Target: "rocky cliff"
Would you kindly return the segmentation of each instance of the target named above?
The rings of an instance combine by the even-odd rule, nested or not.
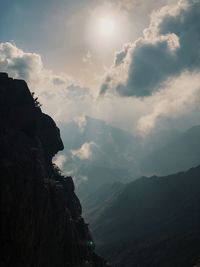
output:
[[[74,191],[74,186],[72,178],[62,176],[57,168],[52,163],[52,158],[58,151],[63,149],[63,145],[60,136],[59,130],[53,120],[41,111],[39,103],[33,97],[24,81],[10,78],[4,73],[0,73],[0,195],[1,199],[0,204],[0,248],[1,252],[0,261],[0,266],[5,267],[62,267],[83,266],[100,267],[107,266],[103,260],[94,253],[94,244],[87,225],[81,215],[81,205]]]

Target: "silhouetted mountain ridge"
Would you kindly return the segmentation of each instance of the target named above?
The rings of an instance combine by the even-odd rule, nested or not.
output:
[[[115,183],[105,184],[101,186],[95,191],[91,194],[82,199],[82,203],[85,219],[89,221],[91,225],[95,225],[96,220],[98,221],[100,214],[103,214],[105,209],[108,209],[109,206],[112,206],[113,203],[121,193],[123,190],[125,186],[125,184],[118,182],[113,182]]]
[[[199,245],[200,241],[200,167],[193,168],[186,172],[182,172],[161,178],[154,176],[149,178],[143,177],[131,183],[127,184],[120,194],[99,216],[91,226],[97,245],[100,254],[108,257],[112,264],[125,267],[138,266],[166,266],[175,267],[179,266],[192,267],[198,259],[200,255]]]
[[[39,101],[33,97],[24,81],[8,78],[8,74],[0,73],[0,163],[0,194],[1,198],[0,207],[0,249],[1,251],[0,262],[1,267],[26,267],[30,266],[41,267],[103,267],[108,265],[98,256],[94,252],[94,243],[87,225],[82,217],[82,210],[81,205],[74,191],[74,184],[72,178],[61,175],[57,167],[52,164],[52,159],[58,151],[63,149],[63,144],[61,139],[59,130],[53,120],[47,115],[41,112]]]

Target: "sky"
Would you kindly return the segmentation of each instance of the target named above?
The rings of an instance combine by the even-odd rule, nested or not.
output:
[[[63,71],[83,82],[82,76],[85,76],[91,80],[91,69],[93,72],[93,76],[101,76],[108,67],[112,64],[115,51],[120,50],[124,43],[134,41],[137,37],[141,35],[144,28],[148,23],[150,13],[155,6],[159,6],[165,1],[155,4],[156,1],[139,1],[89,1],[73,1],[61,0],[55,1],[51,0],[43,1],[27,1],[23,0],[15,1],[7,1],[1,0],[2,7],[0,13],[1,17],[0,22],[1,41],[12,41],[19,47],[26,51],[32,51],[41,55],[46,66],[56,71]],[[113,42],[111,37],[107,40],[103,40],[97,37],[98,32],[95,34],[89,33],[98,29],[91,29],[94,23],[96,18],[106,15],[113,16],[117,24],[116,26],[119,30],[118,39]]]
[[[43,110],[49,114],[60,124],[75,120],[78,124],[85,115],[104,120],[113,125],[146,136],[149,132],[162,128],[187,128],[199,123],[200,73],[200,0],[111,0],[107,1],[77,0],[49,0],[43,1],[17,0],[1,0],[0,17],[0,71],[7,71],[11,77],[25,79],[32,91],[35,91],[43,106]]]

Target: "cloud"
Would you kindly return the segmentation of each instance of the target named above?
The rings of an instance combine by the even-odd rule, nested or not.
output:
[[[73,176],[73,179],[76,186],[77,187],[84,183],[86,183],[88,181],[88,177],[84,175],[79,175],[81,174]]]
[[[105,93],[108,90],[112,90],[123,96],[129,96],[142,97],[149,96],[165,87],[166,83],[171,79],[178,76],[182,73],[186,71],[194,72],[200,69],[200,30],[200,1],[195,0],[189,1],[185,1],[183,0],[172,6],[166,6],[152,14],[150,25],[144,32],[144,36],[136,41],[131,45],[129,44],[124,47],[123,50],[116,54],[115,63],[110,71],[101,87],[101,94]],[[124,76],[124,71],[128,75]]]
[[[78,85],[72,84],[67,87],[68,96],[72,99],[83,99],[89,95],[90,93],[88,88],[85,88]]]
[[[119,84],[125,86],[126,82],[130,80],[130,63],[133,62],[134,47],[138,46],[137,42],[144,44],[144,38],[139,40],[134,44],[126,44],[122,50],[116,53],[114,63],[111,71],[106,77],[104,85],[101,90],[106,94],[102,97],[96,98],[96,94],[95,90],[86,88],[75,81],[65,73],[55,73],[44,66],[41,56],[35,53],[28,53],[19,48],[15,44],[9,43],[0,43],[0,71],[7,71],[11,77],[25,79],[28,83],[30,89],[34,91],[42,104],[42,109],[56,120],[61,128],[63,123],[75,120],[79,127],[80,131],[84,131],[85,123],[85,115],[95,118],[103,120],[110,124],[132,132],[147,133],[154,128],[167,120],[173,122],[176,118],[176,122],[187,113],[189,118],[190,114],[194,114],[194,108],[198,106],[197,101],[200,101],[196,82],[198,75],[198,67],[194,67],[193,70],[185,71],[183,68],[179,74],[169,76],[158,90],[151,91],[150,97],[135,97],[137,90],[130,91],[133,97],[122,97],[116,93]],[[148,29],[155,29],[151,31],[145,31],[145,35],[147,39],[147,46],[150,39],[155,41],[154,33],[157,38],[155,44],[151,41],[154,46],[158,43],[166,42],[172,56],[177,58],[177,51],[180,49],[182,37],[174,33],[168,33],[167,27],[165,30],[163,25],[168,25],[169,21],[164,23],[163,17],[167,17],[165,8],[153,15],[151,25]],[[185,5],[182,20],[183,25],[187,11],[192,8],[192,3],[189,7]],[[177,10],[177,20],[180,12],[180,7],[176,9],[170,8],[170,12]],[[191,125],[192,120],[185,120],[185,125]],[[176,101],[177,96],[184,101]],[[187,84],[187,87],[183,82],[178,83],[179,79]],[[143,74],[144,81],[148,75]],[[159,29],[163,33],[155,32]],[[189,55],[197,50],[192,52],[188,50]],[[189,57],[186,58],[184,62],[188,61]],[[199,34],[198,32],[195,37],[198,38]],[[159,65],[163,62],[158,60]],[[167,14],[171,18],[171,13]],[[196,61],[195,66],[199,65]],[[196,29],[196,25],[192,28]],[[188,43],[192,42],[188,39]],[[196,96],[196,101],[193,100]]]
[[[129,44],[125,44],[122,50],[116,53],[115,56],[114,64],[116,67],[122,64],[124,64],[124,62],[126,58],[128,53],[132,46],[131,43],[127,43]]]
[[[55,156],[53,160],[53,163],[57,165],[62,172],[63,175],[68,176],[72,176],[73,178],[73,180],[76,186],[79,186],[84,183],[88,181],[88,177],[84,175],[81,174],[78,167],[77,168],[77,163],[73,161],[70,157],[71,156],[66,156],[62,154],[59,154]]]
[[[66,164],[67,159],[65,155],[61,154],[62,155],[58,155],[53,159],[53,163],[57,165],[59,168],[59,169],[63,170],[64,166],[65,162]]]
[[[85,129],[85,128],[87,125],[87,119],[85,115],[81,115],[83,116],[76,117],[74,120],[74,121],[78,126],[81,133],[83,133]]]
[[[70,77],[63,73],[59,75],[54,74],[51,70],[45,68],[43,64],[41,56],[38,54],[25,52],[12,43],[7,42],[5,43],[0,43],[0,70],[8,73],[12,77],[26,80],[36,91],[38,86],[40,91],[46,91],[54,88],[63,87],[67,87],[72,84],[72,80]]]
[[[90,51],[88,51],[86,55],[83,57],[82,61],[85,63],[91,63],[92,57],[92,55]]]
[[[156,93],[153,97],[146,100],[147,105],[152,106],[148,113],[144,115],[139,118],[137,124],[137,128],[140,133],[144,135],[148,133],[160,122],[164,122],[165,120],[170,118],[171,120],[175,119],[177,120],[182,117],[188,114],[192,115],[197,112],[196,108],[198,107],[200,99],[200,73],[195,73],[191,75],[189,72],[186,72],[177,77],[166,84],[166,88],[161,91]]]
[[[0,68],[7,72],[12,76],[17,78],[20,77],[26,80],[30,80],[32,75],[32,73],[37,75],[41,73],[43,68],[43,66],[41,58],[38,54],[32,53],[25,53],[20,49],[19,49],[13,44],[6,42],[8,43],[0,43]]]
[[[90,143],[84,143],[79,149],[75,150],[71,150],[71,153],[73,157],[76,157],[80,159],[81,160],[92,160],[94,158],[94,154],[95,150],[98,146],[93,142],[88,142]]]
[[[70,77],[66,74],[63,73],[59,74],[55,73],[44,66],[41,56],[38,54],[32,53],[28,53],[19,48],[15,44],[9,43],[0,43],[0,71],[7,72],[9,73],[10,77],[22,79],[26,80],[31,90],[35,92],[42,106],[43,111],[47,113],[54,118],[59,125],[75,120],[79,126],[81,132],[83,131],[86,122],[85,115],[92,117],[101,119],[120,127],[124,128],[132,126],[133,122],[135,119],[131,113],[134,105],[140,110],[142,108],[132,100],[126,100],[126,110],[124,107],[124,99],[123,101],[118,97],[113,97],[97,98],[93,95],[94,90],[90,90],[78,84]],[[20,65],[15,63],[19,59],[25,63]],[[139,113],[136,110],[134,114]]]
[[[120,0],[119,2],[118,0],[120,8],[127,10],[131,10],[135,5],[135,0]]]
[[[52,116],[57,122],[62,121],[69,121],[73,119],[73,118],[82,114],[83,107],[90,106],[89,104],[92,100],[92,95],[88,88],[83,87],[74,81],[71,77],[64,73],[56,74],[51,70],[44,67],[41,56],[35,53],[29,53],[25,52],[12,43],[7,42],[5,43],[0,43],[0,71],[8,73],[10,77],[22,79],[26,80],[28,84],[30,89],[35,92],[40,101],[42,105],[43,110]],[[81,102],[81,105],[77,106],[77,101]]]
[[[131,99],[123,100],[116,96],[100,98],[96,99],[93,93],[94,91],[77,84],[73,79],[66,74],[63,73],[59,74],[55,73],[44,66],[41,56],[38,54],[25,52],[14,44],[10,43],[0,43],[0,71],[7,72],[9,73],[10,77],[25,79],[27,82],[31,91],[35,91],[36,95],[42,105],[42,110],[54,118],[60,127],[64,123],[75,120],[81,131],[83,131],[86,123],[85,115],[104,120],[109,123],[122,128],[133,130],[134,124],[138,115],[144,108],[143,104]],[[14,63],[18,61],[18,57],[23,62],[23,71],[19,65]],[[136,109],[133,113],[133,105]]]
[[[142,11],[142,15],[144,15],[145,13],[146,18],[151,10],[167,4],[177,2],[177,0],[147,0],[149,1],[143,0],[112,0],[113,2],[118,4],[121,9],[127,11],[137,11],[133,13],[137,16],[138,14],[141,15],[141,9]]]

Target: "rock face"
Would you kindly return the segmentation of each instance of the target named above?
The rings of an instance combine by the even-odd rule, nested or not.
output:
[[[63,149],[63,146],[59,131],[54,122],[50,117],[42,112],[37,102],[33,97],[24,81],[10,79],[6,73],[0,73],[0,185],[0,210],[1,214],[0,221],[0,247],[1,251],[0,262],[0,266],[5,267],[62,267],[83,266],[100,267],[107,266],[102,259],[94,253],[94,244],[87,225],[84,221],[81,215],[81,205],[74,191],[74,186],[72,178],[62,176],[57,168],[52,163],[52,158],[58,151]]]

